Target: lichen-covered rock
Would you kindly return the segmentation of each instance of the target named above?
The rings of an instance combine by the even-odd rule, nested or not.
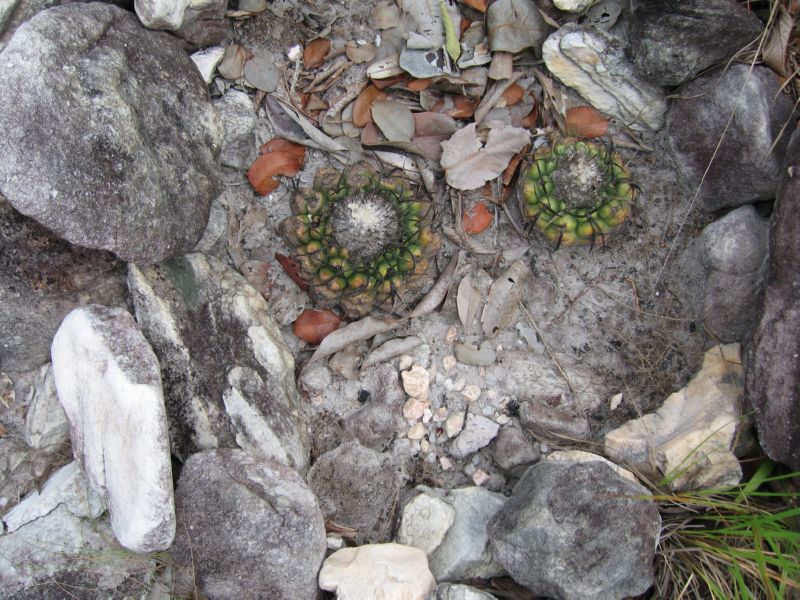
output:
[[[173,453],[185,457],[198,450],[219,447],[240,447],[304,472],[308,468],[309,451],[305,417],[299,405],[294,379],[294,361],[280,330],[270,316],[266,301],[242,276],[220,261],[201,254],[191,254],[159,265],[144,267],[129,266],[129,283],[139,324],[159,358],[166,394],[166,405]]]
[[[218,160],[220,124],[200,75],[177,41],[168,34],[148,31],[127,11],[100,2],[68,4],[44,10],[19,27],[0,56],[0,191],[14,207],[76,245],[109,250],[128,261],[150,263],[188,251],[203,233],[211,201],[220,192]]]
[[[676,3],[670,3],[659,0],[629,0],[628,17],[631,51],[634,63],[641,74],[654,83],[665,86],[676,86],[690,79],[705,69],[724,61],[756,39],[762,33],[763,25],[753,13],[734,0],[693,0]]]
[[[769,67],[757,66],[751,70],[747,64],[732,64],[728,68],[702,75],[682,88],[680,96],[674,100],[667,115],[667,132],[682,173],[694,190],[706,173],[696,201],[698,208],[708,212],[774,198],[789,136],[778,136],[791,115],[793,102],[780,89],[780,80]],[[735,117],[727,124],[735,109]]]
[[[148,552],[166,549],[172,543],[175,531],[171,461],[162,389],[157,358],[137,327],[131,315],[124,310],[91,305],[72,311],[65,319],[54,338],[52,347],[53,373],[58,396],[69,421],[73,451],[77,462],[85,473],[93,489],[102,496],[108,507],[114,533],[121,545],[135,552]]]
[[[642,594],[651,586],[653,578],[653,561],[661,524],[658,510],[652,502],[641,497],[649,494],[646,489],[619,476],[607,465],[599,462],[579,463],[543,461],[530,468],[515,487],[512,496],[488,525],[490,544],[495,558],[517,582],[527,587],[536,595],[562,599],[612,600]]]
[[[770,267],[763,309],[753,336],[748,357],[745,390],[748,401],[754,409],[761,445],[770,457],[786,464],[794,470],[800,470],[800,356],[800,281],[797,273],[800,262],[800,133],[796,130],[792,136],[781,180],[770,233]]]
[[[62,240],[34,221],[13,209],[10,204],[0,197],[0,371],[19,372],[37,368],[50,360],[50,347],[53,336],[64,318],[71,310],[88,301],[110,306],[126,306],[125,265],[108,252],[80,248]]]
[[[315,598],[317,593],[316,575],[325,554],[326,543],[324,522],[316,499],[297,472],[281,464],[255,457],[239,450],[219,449],[205,451],[192,455],[183,466],[175,495],[178,528],[175,543],[170,550],[178,563],[192,568],[199,589],[214,600],[294,600]]]

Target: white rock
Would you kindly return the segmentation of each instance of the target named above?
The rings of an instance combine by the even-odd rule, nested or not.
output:
[[[33,394],[26,415],[24,437],[26,443],[33,448],[41,448],[60,445],[69,439],[69,425],[63,409],[58,400],[52,373],[52,365],[48,363],[40,368]]]
[[[404,418],[414,420],[421,418],[423,415],[425,410],[429,405],[428,403],[422,401],[417,398],[411,397],[403,404],[402,411]]]
[[[463,388],[462,394],[467,400],[472,401],[477,401],[481,394],[481,387],[474,385],[468,385]]]
[[[73,514],[80,517],[96,518],[105,511],[105,506],[99,495],[91,489],[85,477],[78,467],[77,463],[73,461],[60,469],[49,478],[39,493],[35,491],[2,517],[8,531],[12,532],[32,521],[48,514],[58,506],[62,504]]]
[[[656,412],[626,423],[605,435],[605,450],[608,455],[644,470],[651,470],[653,461],[675,491],[737,484],[741,477],[741,467],[732,452],[741,421],[742,368],[739,344],[728,344],[721,346],[715,346],[706,352],[702,368],[686,387],[670,395]]]
[[[420,440],[425,437],[425,435],[427,432],[425,425],[417,421],[408,431],[407,436],[410,440]]]
[[[450,452],[456,457],[463,458],[473,453],[489,444],[497,435],[499,431],[499,425],[493,421],[480,415],[470,417],[464,428],[455,440]]]
[[[553,460],[567,462],[603,462],[608,465],[618,474],[635,483],[640,483],[633,473],[616,464],[602,456],[589,452],[578,450],[559,450],[551,453],[547,456],[547,460]]]
[[[393,543],[387,544],[369,544],[354,548],[344,548],[334,553],[324,561],[319,574],[319,585],[321,589],[336,592],[337,600],[426,600],[428,596],[436,587],[436,583],[430,571],[425,553],[420,549]]]
[[[54,338],[51,349],[54,378],[59,398],[69,421],[74,454],[92,486],[104,499],[108,507],[114,532],[121,545],[136,552],[148,552],[166,549],[172,542],[176,530],[169,442],[158,360],[129,313],[121,309],[111,309],[96,305],[89,305],[74,310],[65,318]]]
[[[448,411],[446,407],[440,407],[435,410],[432,418],[434,422],[438,423],[442,422],[446,420],[448,416]]]
[[[407,354],[404,354],[398,357],[397,367],[399,371],[404,371],[409,368],[413,365],[413,357]]]
[[[404,390],[409,396],[423,400],[427,399],[430,383],[430,379],[428,371],[422,365],[414,364],[410,369],[402,372],[401,374]]]
[[[457,361],[456,357],[452,355],[447,355],[442,360],[442,365],[445,371],[449,371],[457,365]]]
[[[569,12],[581,12],[593,4],[597,0],[554,0],[554,4],[558,9]]]
[[[473,482],[477,486],[482,486],[486,484],[490,479],[490,475],[485,471],[481,469],[477,469],[472,475],[471,478]]]
[[[441,543],[455,518],[455,510],[450,504],[439,498],[428,494],[422,493],[407,503],[402,512],[401,522],[397,537],[399,543],[418,548],[430,555]]]
[[[224,48],[220,46],[213,46],[197,51],[190,55],[191,60],[194,62],[207,85],[210,85],[214,78],[217,67],[221,61],[224,53]]]
[[[616,410],[621,404],[623,400],[623,393],[620,392],[611,397],[609,404],[609,409],[612,411]]]
[[[464,416],[461,412],[448,417],[445,421],[444,430],[447,437],[452,438],[459,434],[463,428],[464,424]]]
[[[219,0],[135,0],[134,4],[135,12],[144,26],[151,29],[174,31],[179,29],[184,21],[184,14],[188,8],[203,10],[219,4]]]
[[[447,471],[451,469],[452,467],[452,461],[447,457],[443,456],[439,458],[439,462],[442,469],[442,470]]]
[[[663,127],[667,103],[662,93],[657,87],[643,81],[635,73],[632,63],[626,58],[622,44],[615,38],[599,30],[582,29],[574,25],[566,25],[550,35],[543,44],[542,55],[549,70],[564,84],[575,89],[589,102],[600,111],[616,118],[633,129],[642,130],[657,130]]]

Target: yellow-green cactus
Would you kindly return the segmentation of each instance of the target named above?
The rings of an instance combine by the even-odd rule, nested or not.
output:
[[[629,215],[636,190],[630,179],[630,175],[620,156],[603,145],[569,138],[556,141],[552,146],[540,149],[535,153],[533,162],[524,173],[522,181],[523,211],[532,224],[557,246],[584,245],[605,245],[610,234],[622,224]]]
[[[292,216],[281,222],[281,232],[299,266],[299,276],[309,284],[309,292],[317,305],[339,305],[349,317],[358,317],[368,314],[375,307],[390,311],[396,300],[408,301],[430,281],[431,259],[440,248],[441,238],[431,230],[431,203],[419,197],[420,191],[403,177],[381,178],[370,166],[359,164],[340,172],[325,168],[317,173],[312,190],[302,189],[292,199]]]

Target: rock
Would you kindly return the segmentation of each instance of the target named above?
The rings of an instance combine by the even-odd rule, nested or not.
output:
[[[63,409],[58,399],[52,372],[52,365],[48,363],[39,369],[39,376],[26,413],[24,437],[26,443],[33,448],[59,447],[69,440],[69,425]]]
[[[771,458],[786,464],[795,471],[800,470],[800,356],[800,290],[797,267],[800,262],[800,221],[798,207],[800,200],[800,134],[796,129],[792,136],[779,189],[770,231],[770,270],[763,308],[752,339],[748,356],[745,389],[747,401],[753,407],[761,445]]]
[[[732,450],[742,425],[741,395],[743,371],[738,343],[713,347],[706,352],[702,368],[686,387],[670,395],[656,412],[628,422],[605,435],[605,453],[613,459],[646,472],[652,471],[655,465],[666,478],[671,488],[677,491],[736,485],[741,477],[741,468]]]
[[[0,4],[0,33],[1,35],[9,22],[20,1],[21,0],[3,0]],[[0,50],[2,50],[2,46],[0,46]]]
[[[228,4],[227,0],[135,0],[134,4],[136,13],[143,25],[149,29],[176,31],[196,19],[198,13],[217,7],[223,7],[223,13]]]
[[[444,426],[444,431],[448,438],[454,438],[461,432],[464,426],[464,414],[460,412],[446,418]]]
[[[746,339],[755,323],[758,311],[761,306],[768,265],[769,241],[769,226],[767,221],[758,216],[751,204],[737,208],[705,228],[701,236],[702,256],[706,275],[703,279],[703,301],[701,316],[704,325],[717,340],[728,343]]]
[[[678,86],[709,67],[722,63],[762,34],[763,27],[756,15],[734,0],[693,0],[676,5],[669,5],[657,0],[629,0],[628,15],[628,28],[636,34],[630,36],[631,52],[636,67],[643,76],[654,83],[665,86]]]
[[[230,88],[220,100],[213,101],[215,106],[220,115],[224,131],[220,156],[222,164],[244,170],[248,169],[257,156],[255,137],[256,116],[252,100],[247,93]]]
[[[421,440],[425,437],[427,433],[427,429],[423,423],[417,422],[412,425],[408,430],[406,436],[411,440]]]
[[[173,33],[183,41],[183,45],[192,50],[223,43],[233,31],[232,22],[225,17],[229,0],[202,0],[202,4],[195,7],[191,6],[184,12],[182,25]]]
[[[444,583],[437,587],[435,596],[432,596],[430,600],[496,600],[495,596],[481,591],[475,588],[461,584],[456,584]]]
[[[370,544],[352,548],[344,548],[334,553],[325,560],[319,574],[319,587],[324,590],[336,592],[336,600],[426,600],[431,592],[436,589],[436,583],[429,569],[424,552],[416,548],[393,543],[386,544]]]
[[[402,371],[401,376],[404,389],[409,396],[420,399],[423,401],[427,400],[430,383],[430,378],[427,370],[421,364],[415,364],[408,370]]]
[[[148,552],[166,549],[172,542],[175,532],[171,463],[165,411],[157,358],[137,327],[131,315],[122,309],[109,309],[95,304],[71,311],[55,335],[52,347],[53,373],[59,399],[69,420],[74,455],[94,490],[100,494],[108,507],[115,536],[122,546],[136,552]]]
[[[517,427],[502,427],[493,446],[493,455],[495,463],[504,470],[510,470],[535,463],[540,459],[541,453],[528,433]]]
[[[209,85],[213,82],[217,67],[220,63],[224,54],[225,49],[220,46],[213,46],[197,51],[190,55],[191,60],[194,62],[206,84]],[[226,124],[222,118],[223,126]]]
[[[243,73],[245,78],[250,85],[259,90],[270,93],[276,90],[279,79],[279,74],[273,56],[265,55],[257,55],[245,63]]]
[[[489,520],[500,510],[507,500],[503,495],[491,492],[481,487],[466,487],[445,492],[443,499],[455,508],[455,518],[453,524],[448,530],[444,540],[429,558],[430,568],[437,581],[452,581],[473,578],[489,578],[503,574],[503,568],[496,563],[488,546],[489,539],[486,530]]]
[[[554,0],[554,6],[560,10],[570,12],[582,12],[595,2],[595,0]]]
[[[648,490],[617,475],[609,466],[599,462],[571,463],[543,461],[530,468],[516,486],[510,499],[491,521],[488,527],[491,548],[496,559],[514,579],[536,595],[556,598],[615,599],[639,595],[647,591],[653,580],[653,561],[661,525],[660,515],[653,502],[640,498],[648,495]]]
[[[39,489],[51,472],[64,464],[64,458],[61,453],[62,447],[51,447],[38,450],[30,448],[18,435],[7,433],[0,437],[0,511],[4,511],[18,502],[29,493]],[[9,426],[10,431],[14,430]]]
[[[218,162],[220,123],[208,99],[208,90],[190,59],[170,35],[144,30],[131,13],[104,3],[72,3],[44,10],[20,27],[0,56],[0,193],[16,208],[73,244],[110,251],[127,261],[144,263],[157,262],[189,250],[203,233],[211,202],[220,190]]]
[[[214,258],[199,254],[190,254],[163,264],[144,267],[129,266],[129,283],[139,324],[160,359],[173,453],[183,458],[200,449],[241,446],[303,472],[308,468],[309,450],[305,416],[299,407],[294,379],[294,361],[280,330],[270,317],[266,301],[241,275]]]
[[[364,447],[356,442],[348,442],[320,456],[309,471],[307,482],[317,496],[324,516],[340,524],[357,530],[357,543],[387,541],[392,527],[392,519],[402,482],[398,468],[389,456]]]
[[[193,566],[198,587],[210,598],[217,600],[255,600],[265,598],[287,600],[317,597],[316,574],[325,555],[326,539],[323,518],[316,500],[297,472],[286,466],[233,449],[216,449],[193,454],[184,464],[177,486],[175,499],[178,522],[176,541],[170,551],[179,564]]]
[[[139,555],[126,551],[117,545],[107,519],[90,521],[74,515],[65,504],[61,504],[45,515],[21,527],[12,533],[0,536],[0,589],[5,600],[58,600],[66,598],[79,598],[83,600],[107,600],[111,598],[142,598],[147,596],[150,582],[155,576],[158,565],[155,559],[146,555]]]
[[[682,173],[694,190],[700,185],[701,177],[706,174],[695,203],[700,209],[709,212],[773,198],[780,178],[788,136],[777,137],[792,113],[792,103],[788,96],[781,93],[779,79],[768,67],[755,66],[751,74],[748,64],[732,64],[728,68],[700,76],[682,88],[680,97],[675,99],[667,116],[667,132]],[[735,118],[727,124],[735,108]],[[721,145],[717,146],[727,126]]]
[[[458,458],[464,458],[473,453],[486,446],[497,436],[499,429],[499,425],[493,421],[481,415],[475,415],[469,417],[463,429],[455,439],[451,447],[451,453]]]
[[[455,509],[449,504],[440,498],[425,493],[421,493],[406,504],[403,510],[400,525],[397,536],[397,541],[402,544],[419,548],[429,555],[439,547],[455,518]]]
[[[658,88],[640,79],[625,55],[623,46],[617,39],[600,30],[585,29],[568,24],[548,36],[543,45],[542,54],[546,65],[553,75],[566,85],[575,89],[595,108],[636,130],[657,130],[664,126],[664,114],[667,109],[666,99]]]
[[[51,476],[39,492],[35,492],[26,498],[4,515],[2,519],[7,532],[12,532],[29,523],[52,512],[56,507],[63,505],[73,514],[79,517],[85,517],[96,518],[106,511],[102,499],[91,487],[74,460],[60,469]]]
[[[597,462],[601,462],[608,465],[619,475],[635,483],[638,483],[636,476],[631,472],[610,461],[604,457],[597,454],[579,450],[560,450],[549,453],[546,460],[574,463]]]
[[[520,403],[520,420],[522,425],[539,437],[548,439],[562,437],[577,439],[588,439],[591,433],[589,423],[586,417],[570,414],[557,408],[551,407],[539,401],[533,400]]]
[[[124,280],[125,265],[110,253],[79,248],[59,239],[39,224],[16,211],[0,196],[0,371],[21,372],[35,369],[50,361],[50,346],[52,338],[65,316],[74,308],[89,301],[107,305],[126,306],[126,292]]]

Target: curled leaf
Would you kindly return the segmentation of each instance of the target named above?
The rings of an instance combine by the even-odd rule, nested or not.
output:
[[[293,325],[293,332],[299,338],[312,344],[317,345],[321,343],[324,338],[340,327],[342,319],[339,315],[328,309],[317,310],[307,309],[302,312],[295,321]]]
[[[309,360],[307,365],[329,356],[355,343],[369,339],[380,333],[389,331],[398,327],[403,322],[395,319],[386,319],[368,316],[338,329],[331,333],[323,339],[315,352]]]
[[[305,48],[303,54],[303,59],[304,65],[308,68],[313,68],[321,66],[324,62],[326,57],[330,51],[331,47],[331,41],[323,38],[317,38],[308,44]]]
[[[307,291],[310,286],[300,275],[300,265],[293,259],[280,253],[276,253],[275,258],[281,266],[286,274],[287,274],[302,291]]]
[[[502,94],[502,102],[497,104],[496,106],[513,106],[522,100],[525,90],[521,86],[516,83],[512,83]]]
[[[493,219],[492,213],[483,202],[477,202],[472,208],[464,212],[462,219],[462,224],[464,232],[468,234],[475,234],[480,233],[486,229],[491,223]]]
[[[301,145],[282,138],[274,138],[261,145],[260,150],[261,155],[277,151],[285,151],[295,156],[302,166],[305,155],[305,147]]]
[[[565,127],[567,135],[575,137],[588,138],[600,137],[606,134],[608,127],[608,120],[592,106],[576,106],[567,110],[565,117]]]
[[[406,84],[406,88],[412,91],[418,92],[426,89],[430,86],[433,81],[431,78],[423,79],[415,79],[417,78],[411,80]]]
[[[462,279],[458,287],[456,301],[458,314],[463,326],[466,327],[470,324],[477,313],[481,302],[481,293],[477,286],[473,284],[471,274],[467,273]]]
[[[302,158],[298,159],[297,155],[294,151],[279,150],[260,155],[248,169],[247,177],[255,191],[260,195],[265,195],[276,189],[280,182],[273,177],[277,175],[292,176],[297,174],[304,163]]]

